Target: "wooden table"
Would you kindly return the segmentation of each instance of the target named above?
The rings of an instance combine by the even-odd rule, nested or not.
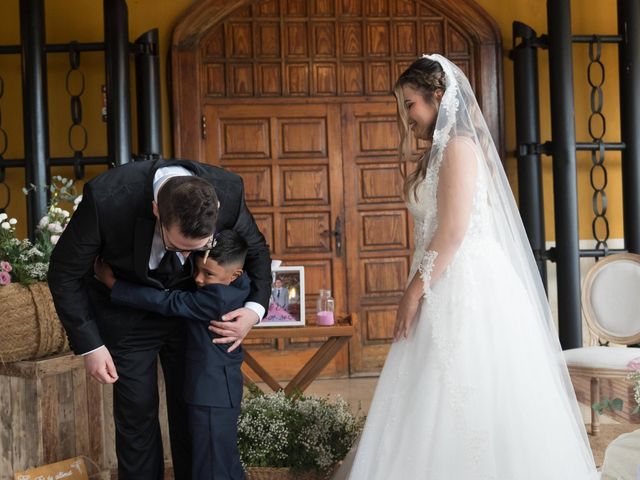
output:
[[[320,373],[323,369],[335,356],[354,334],[352,314],[339,320],[339,323],[333,326],[277,327],[261,327],[252,329],[246,338],[253,339],[297,338],[304,337],[314,338],[323,337],[328,337],[318,350],[290,381],[284,388],[254,357],[245,345],[244,350],[244,359],[245,367],[248,367],[274,391],[284,390],[286,395],[290,395],[295,392],[303,392]],[[253,384],[255,383],[244,374],[245,383]]]

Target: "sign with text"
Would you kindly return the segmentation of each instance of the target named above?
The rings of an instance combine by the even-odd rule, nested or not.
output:
[[[14,480],[88,480],[88,475],[84,461],[80,456],[69,459],[20,472],[16,472],[14,476]]]

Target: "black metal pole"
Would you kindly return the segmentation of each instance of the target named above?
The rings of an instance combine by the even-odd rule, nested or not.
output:
[[[143,34],[135,41],[136,49],[135,62],[137,106],[138,148],[139,158],[146,159],[158,158],[162,156],[162,142],[161,107],[158,29],[153,29]]]
[[[561,345],[565,349],[582,347],[582,333],[580,297],[579,243],[578,222],[575,124],[570,0],[548,0],[547,5],[551,115],[554,197],[556,240],[559,331]]]
[[[622,38],[619,49],[620,114],[621,122],[621,141],[625,143],[626,147],[622,152],[623,219],[624,229],[625,248],[631,253],[640,253],[640,74],[640,6],[637,0],[618,0],[618,31]]]
[[[103,5],[104,17],[105,63],[107,94],[107,142],[108,154],[113,164],[118,165],[128,163],[131,159],[131,135],[129,69],[128,11],[125,0],[104,0]]]
[[[31,190],[27,197],[27,217],[29,237],[33,240],[38,222],[47,212],[47,191],[46,186],[49,182],[48,161],[49,154],[46,57],[44,50],[45,42],[44,7],[43,0],[20,0],[20,24],[22,51],[22,81],[25,167],[25,186],[34,185],[38,188]]]
[[[528,26],[520,22],[513,22],[513,43],[512,58],[514,62],[515,103],[516,123],[516,140],[518,145],[529,144],[539,144],[540,138],[539,101],[536,32]],[[545,234],[541,158],[540,154],[523,152],[517,154],[519,204],[519,209],[536,261],[545,289],[547,288],[547,278]]]

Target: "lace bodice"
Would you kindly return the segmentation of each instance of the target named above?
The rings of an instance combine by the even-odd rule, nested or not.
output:
[[[407,207],[414,220],[414,254],[409,279],[414,275],[430,241],[438,227],[437,216],[437,193],[440,161],[433,164],[428,166],[424,180],[417,186],[416,195],[410,192]],[[489,240],[493,237],[491,223],[490,206],[488,200],[488,174],[480,152],[477,146],[473,143],[473,148],[476,153],[477,170],[473,203],[468,227],[460,250],[464,250],[469,245],[478,241]],[[465,140],[471,144],[472,140]]]

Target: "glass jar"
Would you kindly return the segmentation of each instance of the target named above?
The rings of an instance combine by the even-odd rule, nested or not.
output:
[[[322,326],[327,326],[334,325],[335,321],[334,316],[334,311],[335,305],[334,300],[331,296],[331,290],[321,289],[317,301],[316,320],[316,324]]]

